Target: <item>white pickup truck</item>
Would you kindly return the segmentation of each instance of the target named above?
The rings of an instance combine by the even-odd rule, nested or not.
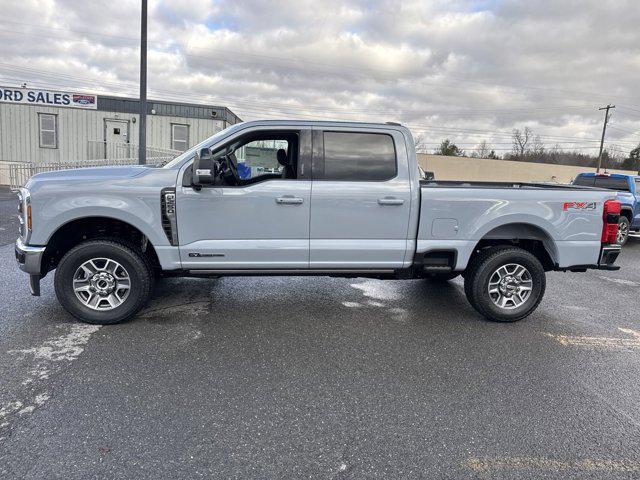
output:
[[[612,191],[584,187],[518,183],[432,182],[421,178],[411,133],[402,125],[298,121],[257,121],[238,124],[218,133],[164,165],[91,168],[43,173],[34,176],[20,192],[21,231],[15,248],[19,266],[29,274],[32,294],[39,295],[41,278],[55,268],[55,290],[61,304],[75,317],[90,323],[112,324],[132,317],[148,301],[155,280],[164,276],[293,275],[448,280],[462,274],[467,298],[479,314],[496,321],[516,321],[529,315],[541,301],[545,288],[545,271],[556,270],[581,272],[589,268],[612,269],[621,248],[615,243],[620,205]]]

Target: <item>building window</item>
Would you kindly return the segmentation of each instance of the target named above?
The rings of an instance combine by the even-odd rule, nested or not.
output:
[[[180,151],[184,151],[188,149],[189,143],[189,129],[188,125],[180,124],[172,124],[172,133],[171,137],[172,145],[172,149]]]
[[[58,148],[57,136],[57,115],[52,114],[38,113],[39,121],[39,143],[40,148],[50,148],[54,149]]]

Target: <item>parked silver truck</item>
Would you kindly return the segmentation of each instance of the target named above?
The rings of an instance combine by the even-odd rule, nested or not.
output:
[[[620,206],[611,191],[585,187],[520,183],[488,183],[421,180],[411,132],[399,124],[286,121],[253,121],[230,126],[164,165],[91,168],[43,173],[33,176],[19,194],[20,234],[14,251],[20,268],[29,274],[32,295],[40,295],[40,279],[55,269],[55,292],[62,306],[75,317],[89,323],[112,324],[131,318],[147,303],[156,280],[164,276],[303,275],[444,281],[463,275],[466,298],[480,314],[494,321],[516,321],[529,315],[541,301],[545,290],[545,272],[553,270],[583,272],[589,269],[617,269],[614,263],[620,251],[616,238]]]

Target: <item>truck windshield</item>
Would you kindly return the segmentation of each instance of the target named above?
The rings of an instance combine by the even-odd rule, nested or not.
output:
[[[199,149],[213,145],[242,127],[242,123],[238,123],[220,131],[174,158],[161,166],[164,168],[172,168],[177,165],[181,164],[184,160],[192,158]]]

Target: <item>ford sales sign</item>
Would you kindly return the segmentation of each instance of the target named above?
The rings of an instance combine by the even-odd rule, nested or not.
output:
[[[37,106],[66,107],[88,109],[97,109],[97,95],[72,93],[68,92],[10,87],[4,87],[0,86],[0,102],[7,103],[33,105]]]

